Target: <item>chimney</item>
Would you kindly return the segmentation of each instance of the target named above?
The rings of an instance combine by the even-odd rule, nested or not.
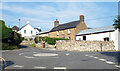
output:
[[[27,21],[27,25],[28,24],[31,22]]]
[[[59,24],[59,22],[56,18],[56,21],[54,21],[54,27],[57,27]]]
[[[84,21],[84,15],[80,15],[80,21]]]
[[[7,27],[10,28],[10,25]]]

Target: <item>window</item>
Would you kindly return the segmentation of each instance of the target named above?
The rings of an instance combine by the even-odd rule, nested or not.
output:
[[[63,31],[63,36],[64,34],[64,29]]]
[[[71,37],[68,37],[68,39],[71,39]]]
[[[57,31],[57,36],[59,36],[59,31]]]
[[[31,34],[33,34],[33,31],[31,31]]]
[[[70,34],[70,29],[68,29],[68,34]]]
[[[83,40],[86,40],[86,36],[83,36]]]
[[[26,34],[26,30],[24,30],[24,34]]]
[[[104,41],[109,41],[109,39],[110,38],[106,37],[105,36]]]

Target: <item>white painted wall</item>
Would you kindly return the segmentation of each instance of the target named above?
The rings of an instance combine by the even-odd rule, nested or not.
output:
[[[120,50],[120,32],[118,28],[115,32],[115,41],[114,45],[115,43],[115,48],[116,50]]]
[[[91,35],[84,35],[86,36],[86,40],[95,41],[104,41],[105,36],[106,37],[110,37],[109,38],[110,41],[114,41],[115,39],[115,32],[108,32],[104,33],[100,33]],[[83,36],[76,36],[76,40],[80,40],[79,39],[83,40]]]
[[[36,30],[29,24],[28,24],[19,31],[17,32],[19,33],[23,36],[21,37],[29,37],[29,38],[36,35]],[[26,34],[25,35],[24,30],[26,30]],[[32,35],[31,32],[31,31],[33,31]]]

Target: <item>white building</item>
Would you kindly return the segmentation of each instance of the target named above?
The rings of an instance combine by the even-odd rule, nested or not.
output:
[[[37,27],[37,29],[32,27],[29,23],[29,21],[27,21],[27,24],[21,28],[18,32],[19,33],[23,36],[21,37],[28,38],[26,39],[30,38],[34,38],[36,35],[36,34],[40,32],[40,28],[39,31]]]
[[[76,35],[76,40],[84,40],[97,41],[114,41],[115,48],[117,51],[120,47],[119,45],[120,45],[118,42],[120,41],[120,36],[119,38],[120,34],[120,33],[117,28],[117,30],[113,27],[115,26],[104,26],[106,27],[101,27],[97,28],[89,29],[81,31],[77,34]]]

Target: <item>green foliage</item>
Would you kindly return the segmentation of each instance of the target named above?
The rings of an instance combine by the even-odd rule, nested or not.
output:
[[[37,37],[36,36],[34,40],[36,44],[37,42],[38,44],[38,36]],[[39,42],[40,41],[44,40],[44,38],[39,36]]]
[[[13,49],[17,49],[18,47],[17,46],[21,43],[24,38],[21,37],[21,34],[17,33],[13,31],[12,30],[12,29],[7,27],[6,25],[5,27],[5,22],[1,20],[0,21],[0,26],[2,29],[2,33],[0,33],[1,36],[2,34],[2,39],[1,38],[0,40],[2,40],[2,47],[3,50],[7,49],[12,50]]]
[[[32,41],[32,38],[28,39],[31,41]]]
[[[29,46],[33,47],[36,47],[36,44],[32,44]]]
[[[115,19],[115,23],[118,24],[114,27],[117,29],[117,28],[120,29],[120,15]]]
[[[56,40],[67,40],[69,39],[59,38],[51,38],[49,37],[44,39],[46,43],[47,42],[49,44],[54,45],[56,42]]]

